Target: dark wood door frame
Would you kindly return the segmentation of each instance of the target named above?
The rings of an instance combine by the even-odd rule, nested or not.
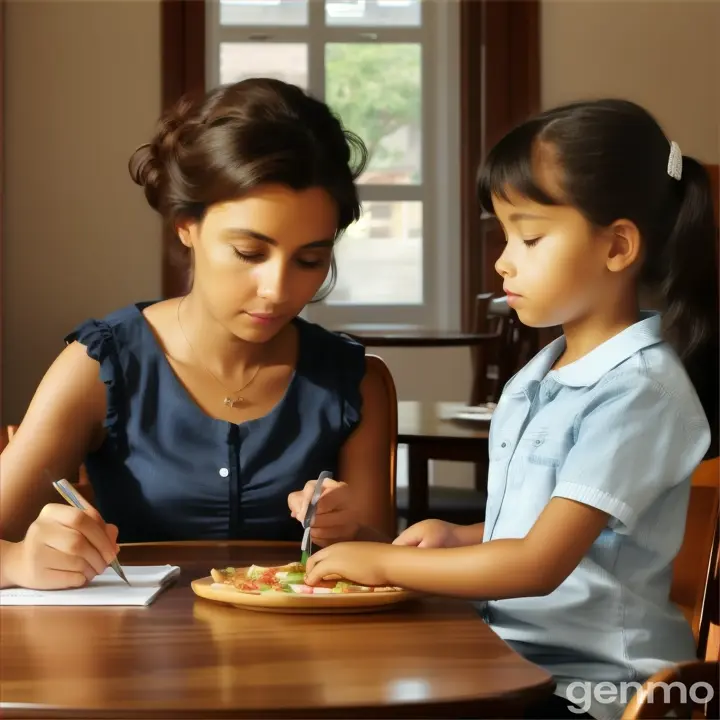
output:
[[[494,218],[481,218],[476,197],[476,179],[478,167],[489,148],[517,123],[540,109],[540,29],[538,0],[461,0],[461,214],[461,241],[462,263],[461,300],[463,329],[468,332],[473,325],[474,298],[480,293],[489,292],[501,293],[501,281],[492,267],[502,245],[502,234]]]
[[[161,86],[163,111],[185,96],[197,97],[205,93],[206,52],[205,47],[205,0],[161,0],[161,38],[162,58],[161,67],[162,79]],[[162,293],[165,298],[180,296],[188,290],[188,257],[173,229],[165,227],[163,231],[162,246]]]
[[[5,55],[6,51],[4,35],[5,31],[5,0],[0,0],[0,417],[2,413],[2,405],[4,394],[2,367],[4,367],[3,358],[3,324],[4,310],[3,295],[4,291],[2,279],[4,271],[3,241],[4,211],[4,198],[6,177],[5,173],[4,136],[4,117],[5,107],[4,96],[5,88],[4,84],[5,72]],[[0,421],[0,427],[4,424]]]

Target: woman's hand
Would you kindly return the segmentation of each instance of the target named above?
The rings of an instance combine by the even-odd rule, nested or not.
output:
[[[338,542],[354,540],[360,527],[359,521],[353,505],[353,495],[348,484],[327,478],[323,482],[323,489],[317,505],[316,513],[311,528],[311,538],[315,544],[322,547]],[[292,516],[302,523],[305,518],[317,481],[312,480],[307,482],[303,490],[291,493],[288,497],[288,505]]]
[[[82,586],[104,571],[117,554],[119,548],[116,543],[119,528],[105,523],[95,509],[89,508],[85,511],[63,504],[49,504],[44,506],[38,517],[30,526],[24,539],[18,543],[9,543],[3,555],[3,570],[4,584],[40,590],[69,588]]]

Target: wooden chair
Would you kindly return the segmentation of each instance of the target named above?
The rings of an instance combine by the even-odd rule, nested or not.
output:
[[[0,429],[0,452],[2,452],[14,435],[17,429],[17,425],[10,425],[4,426]]]
[[[622,720],[657,720],[667,717],[670,712],[674,713],[671,717],[683,720],[691,720],[695,718],[705,718],[715,720],[719,717],[717,700],[720,690],[718,680],[720,665],[719,661],[691,661],[656,673],[649,679],[628,703],[622,716]],[[709,702],[704,702],[710,694]],[[708,686],[712,691],[707,690]]]
[[[683,543],[674,563],[671,599],[680,607],[693,628],[694,635],[701,652],[699,659],[705,659],[706,646],[711,645],[716,660],[719,651],[720,639],[717,632],[712,632],[712,623],[708,624],[709,615],[702,615],[707,605],[705,593],[707,588],[712,590],[711,573],[713,569],[713,563],[717,563],[717,539],[720,502],[720,460],[716,458],[702,463],[693,476]]]
[[[382,380],[387,394],[389,411],[390,411],[389,422],[386,433],[386,448],[389,466],[389,476],[390,480],[388,500],[390,512],[390,526],[384,530],[393,538],[397,528],[397,509],[396,490],[397,486],[398,404],[396,388],[393,377],[384,360],[378,356],[372,355],[366,355],[366,372],[379,376]]]
[[[495,298],[491,292],[476,296],[474,332],[495,335],[497,340],[477,347],[474,352],[473,383],[470,404],[475,405],[488,402],[497,403],[505,386],[512,376],[522,368],[539,351],[539,336],[537,330],[524,325],[520,322],[516,313],[508,304],[506,298]]]
[[[675,564],[671,596],[679,605],[692,625],[697,645],[697,660],[688,662],[660,671],[649,678],[625,709],[622,720],[636,720],[664,718],[672,711],[677,718],[703,718],[715,720],[720,717],[720,586],[719,562],[720,526],[718,510],[718,473],[720,469],[719,461],[715,459],[703,463],[694,475],[684,542]],[[704,691],[695,696],[689,691],[699,683],[705,683],[713,689],[708,703]]]

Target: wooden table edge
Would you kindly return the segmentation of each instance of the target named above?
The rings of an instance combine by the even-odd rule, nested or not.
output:
[[[134,547],[147,548],[157,547],[161,548],[170,547],[186,548],[201,547],[207,547],[221,549],[225,547],[253,547],[273,549],[297,548],[300,543],[293,541],[258,541],[236,540],[190,540],[188,541],[165,541],[147,542],[121,543],[120,546],[130,548]]]
[[[325,719],[341,717],[348,720],[356,720],[376,717],[379,712],[386,718],[409,719],[433,718],[522,717],[522,709],[550,695],[556,684],[551,673],[523,658],[525,662],[536,667],[547,678],[521,691],[511,691],[492,696],[459,698],[428,703],[400,703],[382,706],[345,705],[316,708],[274,708],[263,710],[256,708],[228,708],[218,709],[179,707],[166,709],[153,707],[113,708],[86,708],[59,707],[30,703],[0,702],[0,713],[3,718],[25,720],[41,718],[49,720],[85,719],[106,720],[118,720],[122,718],[141,718],[149,720],[198,720],[232,719],[241,720],[308,720],[312,718]],[[128,548],[182,548],[205,547],[219,549],[230,547],[242,547],[288,549],[298,547],[294,541],[196,540],[198,541],[170,541],[127,543],[120,546]],[[517,707],[517,713],[506,711]]]
[[[40,717],[49,720],[121,720],[139,718],[143,720],[259,720],[320,720],[340,718],[344,720],[369,720],[379,715],[385,719],[416,720],[427,718],[521,718],[526,708],[550,696],[557,685],[548,672],[548,679],[520,692],[510,692],[486,698],[468,698],[430,703],[401,703],[379,707],[360,705],[327,706],[321,709],[292,707],[261,710],[254,708],[235,708],[213,709],[188,707],[167,709],[145,708],[79,709],[67,707],[62,708],[20,703],[0,703],[0,711],[5,720],[36,720]]]

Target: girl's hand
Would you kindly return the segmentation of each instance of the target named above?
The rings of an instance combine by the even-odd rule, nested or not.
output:
[[[311,539],[317,545],[323,547],[334,543],[353,540],[357,535],[360,525],[353,506],[352,492],[347,484],[329,478],[323,481],[323,487],[311,528]],[[304,490],[291,493],[288,498],[288,505],[292,516],[302,523],[305,518],[317,480],[307,481]]]
[[[15,586],[41,590],[80,587],[104,571],[117,554],[118,527],[104,523],[98,512],[90,507],[86,512],[64,504],[49,504],[44,506],[38,517],[30,526],[23,541],[10,546],[4,558],[6,564],[3,575]]]
[[[305,582],[310,586],[328,576],[338,575],[347,580],[360,585],[373,586],[383,586],[388,585],[386,566],[387,559],[393,550],[392,546],[382,543],[351,542],[336,544],[322,549],[310,556],[306,569],[306,575]]]
[[[458,526],[451,523],[435,519],[427,519],[413,525],[406,529],[393,541],[394,545],[414,546],[421,548],[447,548],[461,546],[455,533]]]

